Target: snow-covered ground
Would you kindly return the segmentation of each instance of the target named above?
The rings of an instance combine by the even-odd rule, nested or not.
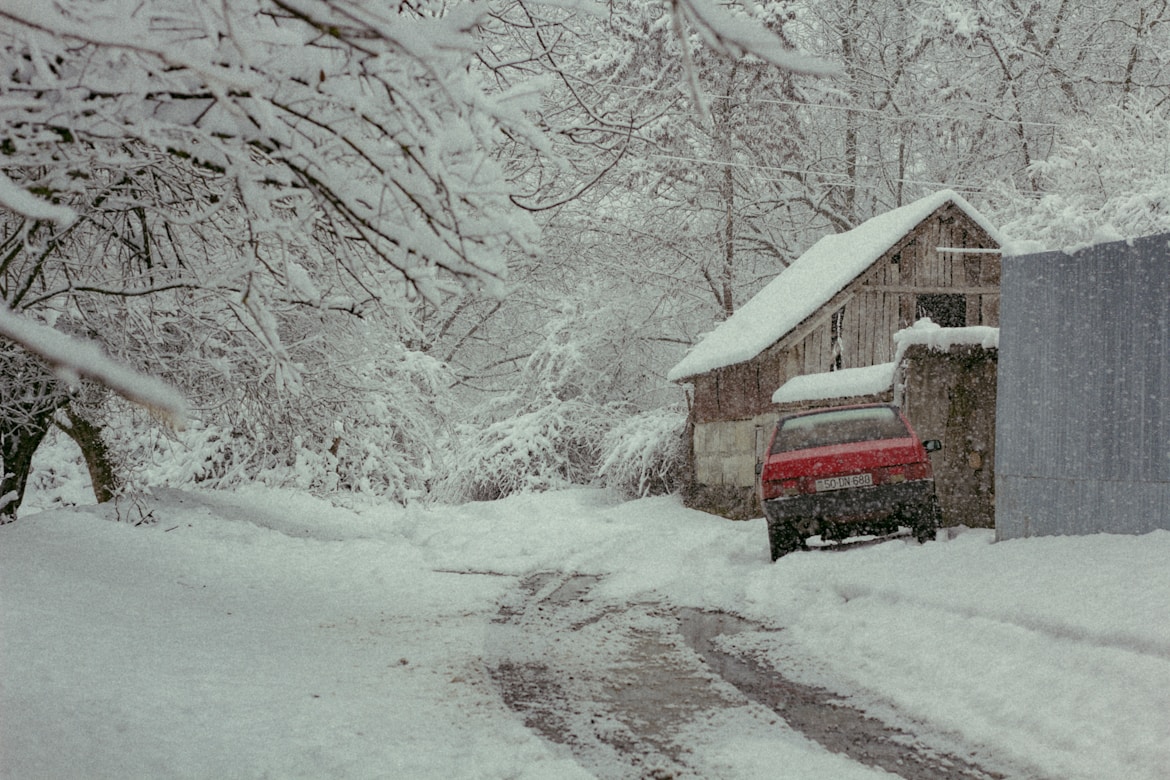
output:
[[[447,508],[339,507],[296,493],[256,489],[227,493],[166,491],[155,496],[155,526],[137,528],[108,520],[106,508],[30,510],[0,534],[0,774],[14,778],[300,777],[535,778],[589,776],[565,748],[543,741],[505,706],[485,663],[485,636],[500,607],[525,575],[543,571],[602,574],[593,591],[602,599],[727,610],[785,630],[729,636],[726,641],[783,667],[793,678],[838,690],[853,703],[915,731],[930,731],[999,758],[1031,777],[1165,779],[1170,764],[1170,534],[1031,539],[992,544],[990,532],[974,531],[922,546],[900,540],[838,552],[808,552],[769,562],[762,521],[734,523],[683,508],[675,497],[622,502],[599,490],[576,490]],[[885,775],[829,752],[742,709],[687,732],[698,764],[719,777],[865,778]]]

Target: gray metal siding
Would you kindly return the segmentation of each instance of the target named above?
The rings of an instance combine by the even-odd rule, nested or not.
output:
[[[996,522],[998,539],[1051,534],[1079,534],[1099,532],[1140,533],[1170,526],[1170,233],[1132,241],[1105,244],[1070,254],[1059,252],[1004,258],[1002,270],[1000,348],[997,409]]]

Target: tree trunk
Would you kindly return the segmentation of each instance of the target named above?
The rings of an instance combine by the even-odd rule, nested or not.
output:
[[[52,425],[53,410],[50,410],[29,419],[19,426],[10,427],[0,420],[0,455],[0,524],[15,521],[17,511],[23,500],[34,454]]]
[[[844,150],[844,170],[846,182],[842,194],[842,211],[848,219],[857,223],[861,221],[856,212],[857,201],[859,145],[859,114],[852,111],[845,111]],[[857,53],[856,32],[859,26],[855,21],[859,19],[859,9],[858,0],[852,0],[849,6],[848,13],[849,26],[844,31],[841,42],[842,60],[851,79],[856,80],[860,64],[856,61]],[[859,107],[862,103],[861,96],[857,87],[850,88],[852,104]]]
[[[70,406],[66,406],[64,410],[69,422],[67,426],[58,421],[57,425],[78,445],[82,453],[88,469],[96,502],[101,503],[107,502],[115,498],[121,485],[115,464],[110,455],[109,449],[103,438],[101,428],[80,415]]]
[[[713,115],[713,128],[718,146],[718,157],[723,163],[722,178],[718,186],[718,191],[724,207],[724,217],[722,231],[723,256],[720,275],[721,301],[725,320],[735,313],[734,287],[736,271],[735,244],[736,221],[735,212],[735,182],[732,161],[735,106],[732,101],[739,64],[733,64],[726,80],[726,97],[720,101],[720,110]]]

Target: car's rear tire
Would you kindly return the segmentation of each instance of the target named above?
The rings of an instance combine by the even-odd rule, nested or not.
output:
[[[931,500],[927,508],[921,511],[913,527],[914,535],[918,543],[925,543],[936,539],[937,532],[941,525],[941,508],[936,498]]]
[[[768,526],[770,553],[773,562],[787,554],[806,547],[806,540],[792,524],[784,522],[773,522],[769,521]]]

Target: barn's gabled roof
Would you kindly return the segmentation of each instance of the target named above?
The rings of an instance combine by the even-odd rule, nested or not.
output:
[[[846,232],[827,236],[819,240],[735,313],[703,338],[668,374],[668,380],[679,381],[723,367],[748,361],[781,339],[872,265],[891,247],[947,202],[952,202],[1002,246],[1007,242],[996,228],[959,195],[951,190],[943,190],[902,207],[877,216]]]

